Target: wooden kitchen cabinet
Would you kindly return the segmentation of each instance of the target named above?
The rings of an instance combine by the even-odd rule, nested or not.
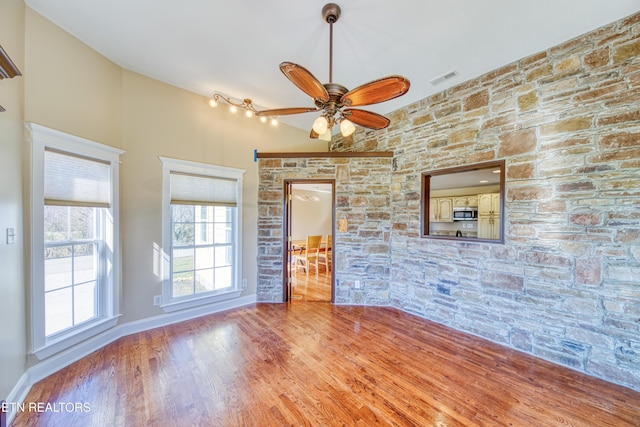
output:
[[[478,205],[478,197],[475,195],[471,196],[466,196],[454,197],[453,200],[453,206],[454,208],[461,207],[477,207]]]
[[[429,222],[453,222],[453,202],[452,198],[432,198],[429,202]]]
[[[486,194],[478,194],[478,216],[487,215],[500,215],[500,193],[488,193]]]
[[[477,237],[481,239],[490,239],[495,240],[500,238],[499,217],[493,216],[487,216],[483,217],[479,217],[478,220]]]
[[[500,238],[500,194],[497,193],[478,194],[478,238],[495,240]]]

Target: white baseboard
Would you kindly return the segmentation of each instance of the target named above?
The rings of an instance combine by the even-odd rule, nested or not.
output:
[[[121,325],[123,333],[120,336],[125,336],[144,331],[184,321],[203,316],[228,310],[255,303],[257,302],[257,295],[248,296],[222,301],[215,303],[174,312],[167,313],[157,316],[137,321],[125,323]]]
[[[212,314],[252,304],[258,302],[255,294],[235,299],[223,301],[208,305],[165,314],[146,319],[120,324],[105,332],[82,342],[66,350],[52,356],[27,369],[11,392],[6,401],[12,403],[22,403],[34,384],[87,355],[125,336]],[[7,425],[10,425],[16,414],[15,410],[9,410],[7,414]],[[9,409],[16,405],[7,405]]]
[[[26,371],[20,378],[18,382],[7,397],[6,402],[23,402],[31,388],[33,384],[29,380],[29,376]],[[14,405],[7,405],[8,412],[7,410],[6,416],[7,426],[10,425],[12,421],[17,413],[16,409]]]

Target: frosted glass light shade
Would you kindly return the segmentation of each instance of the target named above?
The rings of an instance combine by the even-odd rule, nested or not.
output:
[[[328,126],[328,122],[326,118],[323,116],[319,116],[314,122],[312,128],[316,133],[320,135],[324,134],[327,130]]]
[[[349,135],[353,134],[355,130],[355,125],[354,127],[353,123],[346,119],[343,119],[340,124],[340,126],[341,132],[344,137],[348,137]]]
[[[328,131],[323,134],[319,135],[318,139],[326,141],[331,141],[332,139],[332,134],[331,130],[326,130]]]

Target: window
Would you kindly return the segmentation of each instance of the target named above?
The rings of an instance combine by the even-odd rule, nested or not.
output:
[[[165,311],[173,311],[237,297],[241,294],[241,230],[242,170],[165,158],[160,158],[163,162],[163,245],[167,254],[164,270],[162,305]]]
[[[45,336],[49,337],[98,317],[99,311],[98,301],[100,272],[103,268],[104,226],[105,217],[104,208],[65,206],[49,206],[45,204],[44,219],[44,243],[45,247],[44,266],[45,322]]]
[[[504,243],[504,230],[505,160],[496,161],[425,172],[422,175],[421,235],[425,237],[436,239],[446,239]]]
[[[235,280],[234,276],[233,265],[234,242],[233,235],[236,207],[191,205],[176,205],[171,205],[172,235],[172,297],[192,296],[198,294],[225,289],[231,289]]]
[[[119,260],[118,247],[118,175],[120,150],[30,123],[31,139],[31,161],[32,297],[31,305],[33,353],[39,358],[45,358],[115,325],[119,316],[118,295]]]

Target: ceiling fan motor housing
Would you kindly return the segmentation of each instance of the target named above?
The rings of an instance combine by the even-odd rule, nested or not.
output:
[[[340,102],[341,97],[348,92],[347,88],[339,84],[335,83],[328,83],[323,85],[327,91],[330,100],[326,101],[320,98],[315,98],[315,103],[318,108],[325,110],[325,116],[332,116],[341,108],[346,104]]]

